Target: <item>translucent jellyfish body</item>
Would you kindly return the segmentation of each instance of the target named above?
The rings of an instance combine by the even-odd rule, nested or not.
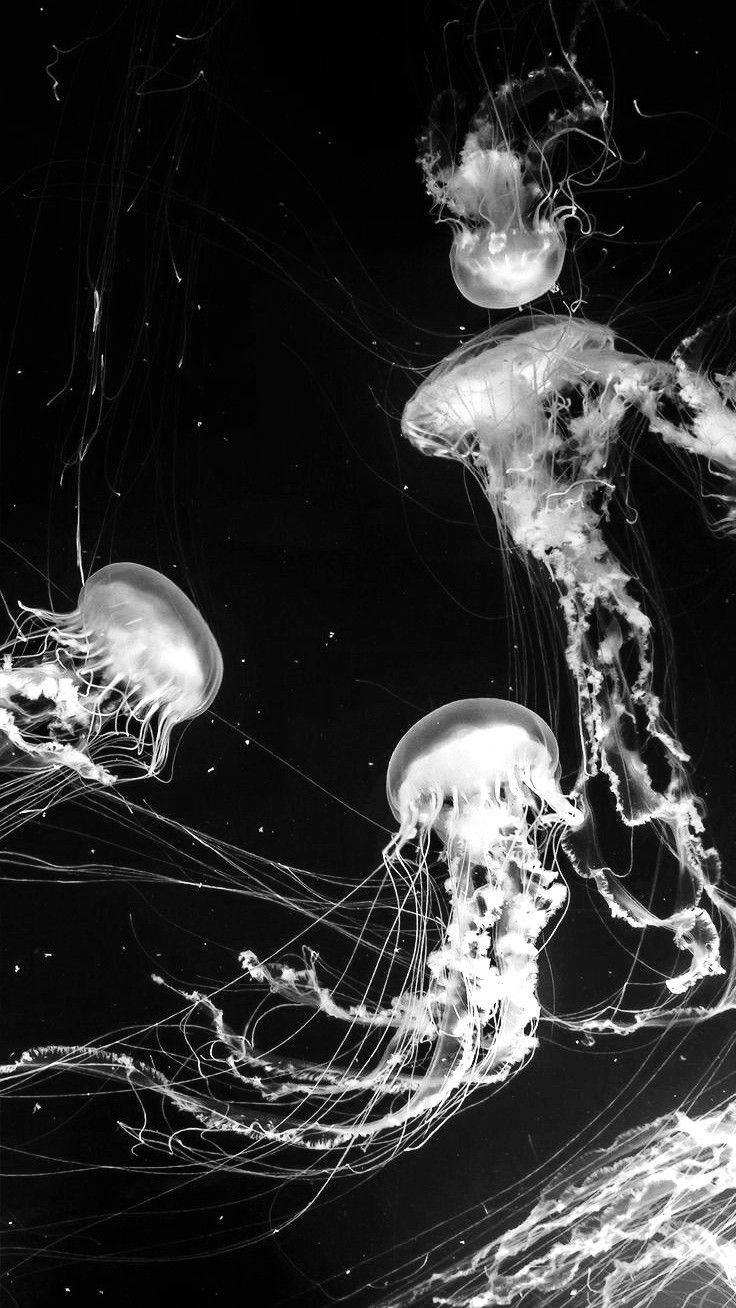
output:
[[[0,728],[5,746],[1,760],[6,771],[70,770],[89,780],[108,783],[125,764],[155,774],[166,760],[172,728],[202,713],[212,703],[222,679],[222,657],[210,629],[192,603],[174,583],[148,567],[130,563],[109,565],[90,576],[81,591],[76,609],[65,614],[22,606],[24,615],[6,649],[0,674]]]
[[[577,689],[584,760],[577,791],[582,794],[590,778],[599,772],[608,777],[620,816],[628,826],[647,826],[675,857],[689,885],[689,896],[672,914],[660,919],[604,867],[588,860],[580,868],[594,878],[611,912],[639,929],[661,923],[671,931],[677,946],[692,955],[688,969],[667,981],[670,991],[680,994],[704,976],[720,972],[718,933],[700,898],[706,893],[733,927],[733,915],[717,894],[718,859],[703,843],[701,805],[689,786],[688,756],[664,716],[653,682],[651,617],[642,608],[637,583],[611,547],[605,529],[616,486],[616,459],[627,415],[636,414],[671,443],[711,459],[717,445],[724,476],[731,475],[734,421],[715,386],[685,369],[681,355],[663,364],[620,351],[610,328],[566,317],[536,316],[495,328],[462,346],[431,373],[404,409],[403,434],[424,454],[460,460],[480,482],[494,512],[504,542],[541,566],[555,587],[566,633],[566,658]],[[646,760],[655,750],[657,782]],[[732,980],[723,1001],[731,1003]]]
[[[233,1029],[215,1000],[199,993],[181,993],[191,1012],[176,1024],[185,1036],[184,1063],[172,1076],[110,1047],[36,1050],[5,1071],[8,1076],[31,1077],[50,1064],[105,1078],[115,1075],[179,1108],[185,1126],[163,1139],[152,1127],[135,1133],[139,1139],[188,1156],[192,1147],[201,1166],[213,1132],[219,1157],[228,1135],[244,1170],[283,1178],[291,1174],[284,1148],[296,1148],[327,1156],[307,1165],[302,1154],[293,1176],[336,1171],[343,1155],[350,1173],[372,1170],[409,1144],[418,1145],[477,1088],[497,1086],[522,1066],[536,1048],[538,955],[545,929],[566,902],[559,864],[560,839],[583,821],[583,811],[561,793],[557,745],[548,725],[523,706],[494,699],[473,699],[450,703],[423,718],[402,738],[389,763],[386,789],[398,828],[384,852],[380,883],[368,897],[363,919],[354,923],[353,965],[328,985],[329,969],[310,951],[299,962],[260,959],[250,949],[240,957],[249,990],[261,985],[267,994],[245,1031]],[[337,1035],[334,1058],[309,1057],[309,1037],[324,1039],[324,1020]],[[292,1011],[295,1036],[267,1041],[269,1021]],[[371,944],[369,980],[361,994],[356,959],[362,942]],[[396,928],[384,924],[389,904],[397,916]],[[379,907],[383,926],[379,937],[371,916]],[[168,1067],[176,1053],[167,1047]]]
[[[595,163],[605,165],[608,151],[603,137],[607,105],[597,92],[570,69],[553,68],[507,84],[483,102],[460,143],[458,139],[458,102],[453,96],[440,99],[422,145],[420,159],[428,191],[443,218],[455,227],[449,262],[456,285],[467,301],[487,309],[508,309],[533,301],[555,287],[566,253],[565,221],[576,216],[584,226],[588,220],[579,214],[573,191],[584,176],[570,163],[569,142],[578,135],[590,144],[597,128],[600,136]]]
[[[554,288],[564,263],[566,248],[562,215],[552,213],[535,185],[524,181],[522,161],[514,154],[495,149],[483,149],[473,137],[465,144],[462,160],[447,183],[447,206],[465,220],[457,224],[451,247],[450,266],[455,284],[466,299],[477,306],[490,309],[507,309],[533,301]]]
[[[420,868],[427,868],[433,835],[441,842],[450,912],[442,943],[427,959],[431,983],[423,1000],[438,1033],[431,1065],[420,1092],[413,1101],[443,1102],[455,1086],[501,1080],[532,1053],[540,1010],[536,989],[538,943],[541,932],[566,900],[566,889],[554,860],[545,862],[550,832],[579,825],[583,814],[560,792],[557,742],[548,726],[526,707],[496,698],[455,701],[426,716],[406,734],[391,757],[387,780],[388,799],[400,827],[386,857],[400,861],[407,846],[415,850]]]

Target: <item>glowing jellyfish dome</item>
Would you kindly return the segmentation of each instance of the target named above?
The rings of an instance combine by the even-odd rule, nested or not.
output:
[[[426,715],[406,733],[395,748],[387,770],[387,799],[399,825],[398,844],[434,827],[446,840],[464,841],[471,856],[483,860],[489,840],[518,831],[530,811],[546,805],[554,814],[574,823],[579,819],[576,811],[559,789],[559,748],[550,727],[536,714],[521,704],[492,697],[452,701]]]
[[[76,612],[61,620],[60,633],[66,628],[71,645],[80,637],[87,642],[85,671],[99,677],[107,688],[124,687],[132,716],[144,721],[156,712],[164,719],[166,732],[175,724],[200,715],[212,702],[222,681],[222,658],[215,639],[200,613],[179,587],[155,570],[135,563],[114,563],[92,574],[81,591]]]
[[[67,614],[21,606],[25,617],[7,648],[0,677],[0,733],[11,750],[10,764],[5,750],[4,766],[71,768],[89,779],[107,782],[114,776],[106,770],[130,761],[154,775],[166,760],[172,728],[203,713],[215,698],[222,679],[222,657],[212,632],[194,605],[174,583],[152,568],[133,563],[113,563],[92,574],[81,589],[76,609]]]
[[[573,317],[535,314],[499,324],[464,344],[436,367],[407,402],[402,421],[402,433],[423,455],[459,461],[478,481],[495,516],[503,546],[540,565],[539,577],[550,579],[566,635],[565,661],[575,681],[585,777],[605,776],[621,821],[630,829],[649,827],[666,855],[677,858],[679,880],[690,887],[691,903],[655,918],[647,899],[637,899],[621,877],[603,865],[594,874],[610,912],[641,930],[656,924],[673,934],[678,949],[690,955],[688,967],[666,982],[670,994],[680,994],[722,969],[717,923],[702,901],[706,897],[727,918],[718,890],[720,867],[717,851],[706,841],[702,804],[692,788],[689,757],[668,719],[655,678],[654,621],[641,599],[648,586],[628,570],[607,527],[616,503],[621,454],[646,429],[671,445],[700,456],[719,477],[726,530],[731,519],[736,461],[736,426],[729,377],[703,375],[686,344],[668,363],[620,349],[612,328]],[[653,743],[658,767],[650,770]],[[666,631],[664,614],[655,615]]]

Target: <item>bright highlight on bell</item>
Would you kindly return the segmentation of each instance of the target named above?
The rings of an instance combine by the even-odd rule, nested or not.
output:
[[[165,762],[173,727],[202,713],[213,702],[222,680],[222,658],[213,634],[193,604],[175,584],[153,569],[134,563],[115,563],[92,574],[82,588],[76,608],[68,614],[21,606],[24,615],[6,646],[0,678],[0,733],[4,739],[0,763],[6,771],[71,769],[86,779],[106,783],[116,778],[123,767],[156,774]]]

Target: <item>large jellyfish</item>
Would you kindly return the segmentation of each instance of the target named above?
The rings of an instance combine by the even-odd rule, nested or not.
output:
[[[25,1079],[42,1068],[71,1068],[94,1075],[124,1077],[137,1091],[150,1090],[214,1132],[235,1134],[247,1169],[284,1176],[286,1164],[272,1153],[288,1145],[322,1152],[362,1144],[350,1170],[369,1170],[412,1140],[417,1144],[476,1087],[490,1087],[505,1080],[533,1054],[540,1008],[537,992],[538,953],[545,930],[567,900],[559,864],[559,842],[583,821],[583,810],[562,793],[557,745],[548,725],[524,706],[496,699],[453,701],[423,718],[400,740],[388,766],[387,793],[399,827],[383,854],[392,895],[403,908],[382,956],[384,976],[374,959],[373,982],[357,1002],[349,1002],[322,979],[315,954],[308,955],[303,966],[260,959],[250,950],[240,958],[248,979],[265,985],[282,1003],[336,1020],[343,1028],[337,1056],[321,1064],[285,1050],[284,1035],[268,1048],[262,1043],[268,1015],[261,1010],[249,1028],[236,1032],[212,997],[189,993],[190,1017],[184,1022],[189,1050],[197,1049],[197,1077],[168,1076],[120,1051],[87,1047],[31,1051],[4,1074]],[[388,1000],[402,930],[408,917],[415,936],[398,994]],[[187,1151],[186,1129],[167,1140],[167,1147]],[[139,1136],[156,1144],[156,1133],[148,1129]],[[440,868],[445,893],[434,883]]]
[[[589,221],[580,210],[574,194],[585,170],[572,165],[569,148],[571,137],[595,146],[596,168],[605,167],[611,149],[605,141],[606,101],[572,66],[549,68],[506,83],[482,102],[458,148],[458,97],[446,96],[439,99],[421,146],[420,160],[429,194],[443,218],[455,227],[450,256],[451,273],[462,295],[473,304],[490,309],[508,309],[533,301],[555,287],[566,253],[565,221],[576,218],[584,229]]]
[[[615,486],[617,445],[625,433],[627,417],[639,415],[671,443],[720,463],[721,476],[733,479],[736,421],[725,382],[712,382],[691,370],[680,352],[672,363],[659,363],[619,349],[611,329],[568,317],[537,316],[499,325],[459,348],[433,371],[404,408],[403,433],[424,454],[459,460],[478,479],[494,512],[503,540],[526,560],[541,567],[554,584],[566,632],[566,658],[576,686],[584,757],[578,792],[599,772],[608,778],[620,817],[628,827],[648,825],[675,856],[683,881],[676,909],[661,919],[604,866],[597,866],[595,844],[577,864],[595,881],[611,912],[639,929],[659,923],[671,931],[677,947],[690,953],[690,966],[667,983],[671,992],[681,995],[699,980],[722,971],[717,930],[702,898],[709,898],[733,928],[733,912],[718,890],[718,857],[704,842],[701,806],[689,783],[688,756],[665,717],[653,681],[651,617],[643,610],[634,579],[610,547],[604,529]],[[732,479],[720,493],[728,501]],[[731,1004],[730,982],[723,1001]]]
[[[173,727],[202,713],[213,701],[222,679],[222,660],[216,641],[198,610],[175,584],[151,568],[132,563],[115,563],[92,574],[82,588],[76,609],[65,614],[24,606],[12,638],[5,646],[0,674],[0,769],[21,779],[10,783],[19,790],[20,805],[32,797],[42,809],[64,790],[64,779],[73,775],[105,786],[115,781],[121,770],[157,774],[165,763]]]

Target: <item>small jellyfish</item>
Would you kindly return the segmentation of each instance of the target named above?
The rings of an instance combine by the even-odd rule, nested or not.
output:
[[[0,676],[0,732],[3,742],[0,764],[9,772],[70,770],[89,780],[110,784],[124,764],[157,775],[166,760],[172,728],[202,713],[213,702],[222,678],[222,657],[211,631],[193,604],[173,582],[151,568],[132,563],[115,563],[96,571],[82,587],[76,609],[66,615],[21,605],[24,616],[5,649]]]
[[[455,227],[449,262],[453,277],[462,295],[473,304],[488,309],[509,309],[531,302],[555,287],[566,256],[565,220],[576,218],[586,230],[590,221],[580,212],[574,193],[583,173],[573,168],[567,147],[573,135],[594,144],[598,170],[612,152],[603,137],[608,106],[601,96],[572,68],[550,68],[507,84],[485,98],[459,144],[457,96],[440,97],[421,145],[420,160],[428,193],[439,209],[440,217]]]

